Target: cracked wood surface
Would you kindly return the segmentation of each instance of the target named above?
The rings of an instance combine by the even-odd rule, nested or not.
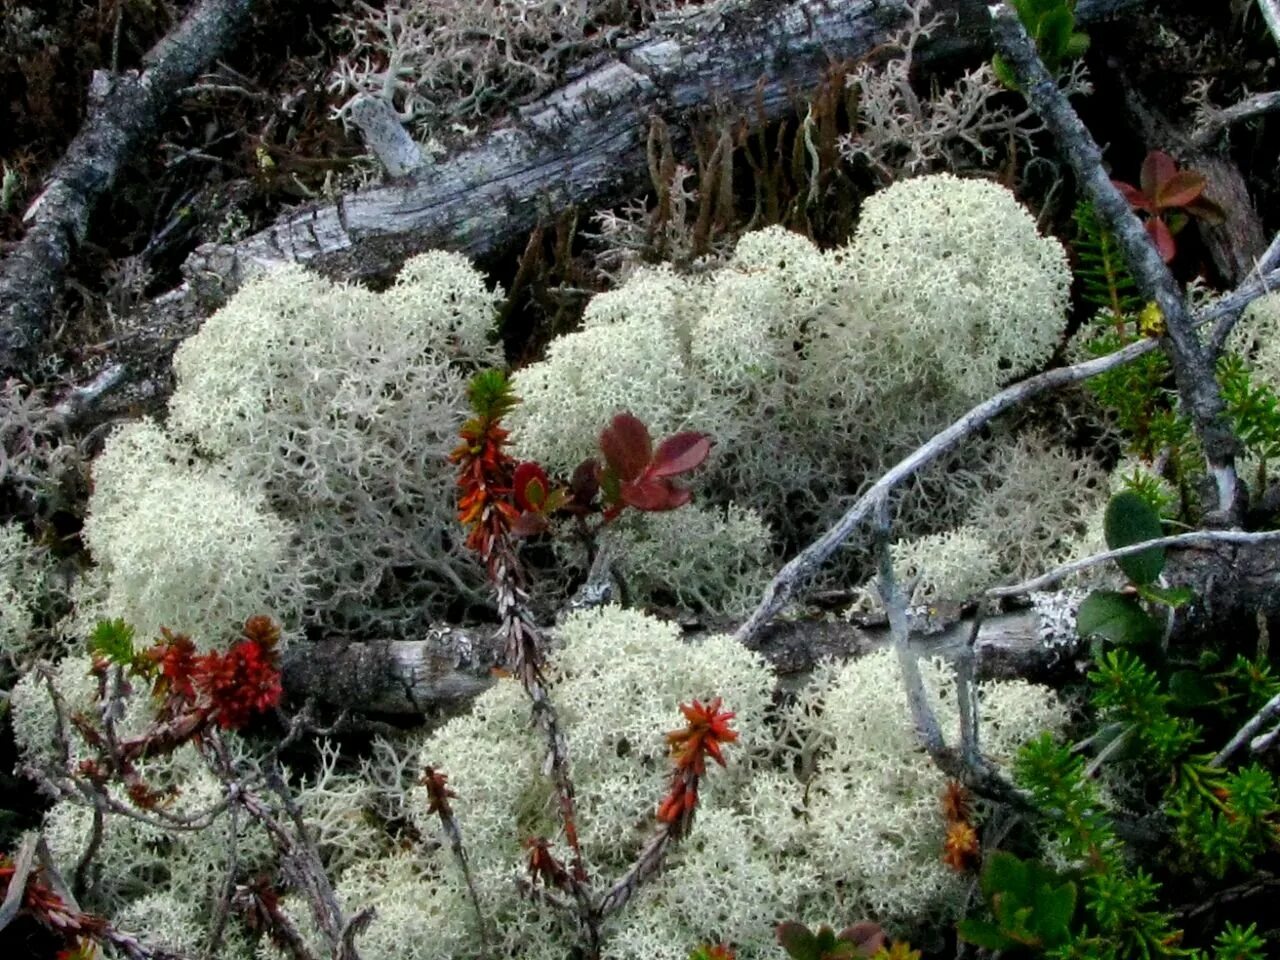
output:
[[[531,230],[542,217],[573,204],[602,204],[618,199],[645,168],[645,142],[650,116],[679,117],[707,107],[754,114],[758,103],[768,121],[786,115],[800,92],[813,87],[828,64],[863,58],[885,42],[904,22],[904,6],[892,0],[804,0],[794,3],[763,2],[710,23],[704,13],[694,14],[683,32],[679,22],[612,53],[557,90],[519,109],[513,118],[468,149],[399,180],[344,196],[334,203],[290,212],[269,228],[234,245],[202,245],[183,269],[192,281],[217,279],[225,296],[254,271],[289,262],[306,263],[330,275],[348,279],[390,274],[412,253],[438,246],[480,257],[494,252]],[[945,39],[919,52],[921,60],[987,46],[986,5],[978,0],[936,0],[932,11],[957,18]],[[1142,0],[1081,0],[1077,14],[1084,24],[1125,10]]]
[[[110,190],[120,172],[146,140],[158,134],[161,118],[199,73],[229,47],[238,29],[247,21],[254,0],[203,0],[143,58],[143,72],[114,75],[102,70],[94,73],[86,120],[25,217],[29,229],[15,249],[0,264],[0,374],[15,373],[38,352],[53,325],[54,311],[70,262],[88,233],[90,217],[98,200]]]
[[[466,709],[471,700],[494,682],[493,669],[500,663],[501,649],[492,627],[443,628],[420,640],[354,642],[344,639],[290,646],[284,660],[284,684],[288,696],[299,701],[310,697],[332,708],[368,713],[439,718]],[[1256,629],[1259,616],[1272,622],[1273,630],[1280,615],[1280,544],[1271,542],[1170,551],[1165,575],[1169,583],[1191,585],[1199,598],[1178,613],[1170,642],[1206,635],[1206,631],[1243,631]],[[974,644],[979,678],[1020,678],[1047,683],[1073,674],[1085,653],[1070,642],[1075,618],[1062,594],[1051,626],[1033,609],[1018,609],[985,619]],[[773,665],[782,688],[801,685],[822,659],[850,659],[890,643],[889,627],[837,621],[800,620],[770,624],[749,644]],[[971,640],[973,618],[955,614],[913,634],[913,645],[922,655],[952,658]]]

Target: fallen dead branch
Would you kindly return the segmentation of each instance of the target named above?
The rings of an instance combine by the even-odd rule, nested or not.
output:
[[[22,364],[32,358],[47,336],[66,270],[78,246],[86,239],[91,214],[98,200],[112,187],[118,175],[143,142],[157,133],[162,116],[200,72],[227,48],[240,27],[246,22],[254,0],[200,0],[178,26],[147,53],[143,72],[111,76],[107,71],[96,71],[90,90],[88,117],[44,189],[23,218],[30,225],[20,244],[0,265],[0,375],[21,372]]]

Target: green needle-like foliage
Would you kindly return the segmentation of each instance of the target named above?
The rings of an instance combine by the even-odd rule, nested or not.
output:
[[[1075,272],[1084,302],[1097,310],[1106,310],[1115,318],[1123,318],[1139,312],[1143,305],[1133,277],[1114,238],[1100,223],[1090,201],[1081,201],[1074,210],[1073,217],[1076,227],[1076,237],[1073,247],[1076,259]]]

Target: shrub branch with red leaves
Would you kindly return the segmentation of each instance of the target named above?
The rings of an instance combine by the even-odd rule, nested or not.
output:
[[[183,955],[145,944],[135,935],[119,930],[104,918],[80,910],[58,874],[43,838],[28,834],[15,858],[0,853],[0,933],[17,917],[28,917],[62,941],[65,947],[57,953],[58,960],[76,960],[98,956],[97,948],[109,945],[129,960],[185,960]]]
[[[241,810],[265,828],[289,883],[308,901],[320,932],[336,960],[359,960],[354,938],[372,916],[365,910],[346,918],[281,767],[279,754],[311,727],[306,707],[292,718],[287,734],[264,755],[248,758],[235,757],[224,740],[223,731],[239,729],[280,703],[282,691],[278,659],[279,627],[268,617],[251,617],[227,651],[199,654],[191,638],[162,629],[162,640],[147,650],[134,647],[132,629],[119,620],[100,623],[89,641],[100,704],[91,714],[69,714],[50,673],[44,675],[55,712],[56,758],[23,766],[23,772],[50,793],[75,803],[92,803],[94,829],[75,872],[76,890],[82,890],[87,867],[100,844],[106,815],[132,819],[162,831],[199,831],[229,814],[233,826]],[[204,809],[179,815],[164,808],[172,791],[152,791],[134,766],[139,760],[169,753],[190,743],[223,787],[221,799]],[[317,960],[285,915],[270,908],[277,896],[264,879],[253,896],[237,895],[236,858],[232,856],[214,921],[210,955],[215,955],[229,911],[239,909],[253,929],[266,934],[295,960]],[[124,700],[136,690],[130,680],[147,683],[157,708],[154,720],[137,736],[120,737],[115,720],[124,713]],[[96,942],[109,943],[123,955],[138,960],[162,960],[179,955],[151,949],[106,926]],[[73,762],[68,729],[73,726],[97,756]],[[128,801],[118,798],[112,784],[123,784]],[[82,916],[80,923],[91,934],[97,927]],[[69,949],[85,952],[85,938]],[[271,803],[262,796],[263,788],[276,797]]]
[[[458,467],[459,519],[467,532],[467,544],[481,557],[495,592],[505,643],[507,669],[520,680],[532,703],[534,721],[546,738],[570,863],[559,860],[544,837],[526,839],[529,879],[522,886],[531,895],[565,909],[576,909],[586,957],[599,957],[599,926],[602,919],[628,902],[641,883],[658,870],[669,846],[686,834],[691,825],[707,757],[723,766],[721,746],[737,739],[719,699],[681,706],[687,726],[668,735],[675,766],[669,791],[657,808],[658,829],[630,869],[597,901],[592,895],[578,839],[566,744],[544,682],[542,634],[529,611],[517,545],[519,538],[547,531],[553,513],[576,516],[582,524],[595,513],[602,524],[610,522],[628,507],[648,511],[672,511],[690,502],[693,494],[674,480],[702,465],[711,451],[711,439],[703,433],[678,433],[655,446],[646,425],[630,413],[618,413],[599,436],[603,463],[591,457],[577,467],[568,485],[556,485],[538,463],[517,463],[506,451],[508,436],[500,421],[517,401],[501,371],[485,371],[472,379],[469,394],[474,415],[463,427],[451,459]],[[430,811],[439,815],[452,842],[461,835],[452,813],[444,775],[428,767],[425,777]],[[568,894],[573,901],[560,900],[558,893]]]
[[[1175,235],[1185,227],[1189,214],[1211,224],[1221,224],[1225,214],[1218,204],[1204,195],[1206,181],[1204,175],[1194,170],[1179,169],[1174,159],[1164,151],[1152,150],[1145,158],[1140,171],[1140,186],[1117,180],[1112,181],[1133,209],[1145,214],[1144,227],[1165,263],[1171,262],[1176,255]]]

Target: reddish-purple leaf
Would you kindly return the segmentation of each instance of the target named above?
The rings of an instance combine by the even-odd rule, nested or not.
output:
[[[1160,208],[1181,207],[1188,205],[1200,197],[1205,188],[1205,177],[1196,171],[1184,170],[1175,173],[1159,185],[1155,198],[1156,203]]]
[[[578,507],[588,507],[594,500],[600,488],[600,482],[598,477],[599,465],[598,461],[593,458],[588,458],[578,465],[571,476],[569,488],[573,503]]]
[[[654,456],[649,472],[653,477],[665,477],[677,475],[691,471],[703,463],[709,455],[712,443],[709,435],[696,432],[684,432],[669,437],[660,444]]]
[[[1147,220],[1145,225],[1148,233],[1165,263],[1171,262],[1176,254],[1176,246],[1173,236],[1165,222],[1160,217],[1154,217]]]
[[[630,413],[624,412],[615,416],[610,426],[603,430],[600,436],[600,446],[608,464],[623,482],[636,479],[649,464],[652,454],[652,442],[647,428],[644,423]]]
[[[1112,179],[1113,184],[1132,208],[1154,213],[1153,204],[1149,197],[1139,189],[1128,183]]]
[[[815,953],[817,948],[815,936],[807,927],[800,923],[792,921],[780,924],[775,928],[775,934],[779,943],[791,958],[806,958]]]
[[[860,921],[842,930],[837,939],[856,945],[858,956],[871,957],[880,950],[887,948],[887,937],[883,928],[877,923],[870,921]]]
[[[513,492],[517,505],[523,511],[541,511],[545,505],[550,486],[547,475],[541,466],[534,462],[524,461],[517,466],[513,475]]]
[[[1173,158],[1163,151],[1153,150],[1146,157],[1142,165],[1140,177],[1140,185],[1143,192],[1150,198],[1154,198],[1158,195],[1161,185],[1177,173],[1177,165]]]
[[[693,498],[690,491],[676,486],[666,479],[654,478],[647,474],[638,481],[629,483],[623,483],[621,489],[621,498],[624,503],[641,510],[653,512],[672,510],[685,505]]]
[[[551,525],[545,514],[538,512],[524,512],[516,519],[511,528],[511,533],[515,538],[531,537],[546,532]]]

